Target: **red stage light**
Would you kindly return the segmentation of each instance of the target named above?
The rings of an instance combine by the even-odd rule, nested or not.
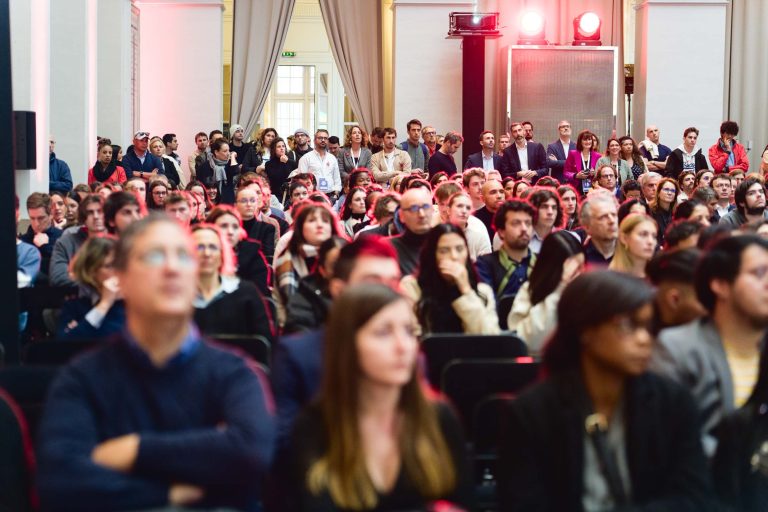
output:
[[[600,35],[601,21],[599,17],[596,13],[588,11],[581,14],[573,19],[574,35],[574,40],[572,45],[577,46],[601,46]]]
[[[517,44],[522,45],[544,45],[548,44],[545,38],[545,21],[543,16],[538,11],[527,11],[520,17],[520,23],[519,38]]]

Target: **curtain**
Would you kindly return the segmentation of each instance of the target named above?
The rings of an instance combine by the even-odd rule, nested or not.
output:
[[[768,97],[766,93],[768,86],[768,53],[765,49],[765,28],[768,24],[768,2],[748,0],[733,0],[729,7],[729,20],[726,39],[729,43],[726,53],[726,117],[737,122],[740,128],[739,141],[746,146],[752,141],[752,149],[749,154],[750,162],[750,170],[759,171],[761,156],[768,141]]]
[[[257,125],[276,74],[281,52],[286,38],[295,2],[295,0],[261,0],[257,2],[250,0],[235,0],[232,66],[231,124],[241,124],[249,135]]]
[[[336,65],[339,71],[344,88],[352,109],[359,124],[369,132],[382,122],[383,104],[381,25],[382,21],[380,0],[320,0],[320,8]]]

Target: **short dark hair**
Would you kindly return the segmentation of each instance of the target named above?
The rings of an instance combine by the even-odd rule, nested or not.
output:
[[[693,127],[689,127],[684,130],[684,138],[687,137],[688,134],[692,132],[695,132],[697,136],[698,136],[700,132],[699,131],[697,128]]]
[[[114,233],[115,229],[113,225],[116,215],[124,206],[133,205],[140,207],[138,200],[133,193],[122,191],[111,193],[103,204],[103,211],[105,219],[105,224],[109,233]]]
[[[371,131],[371,135],[379,137],[383,137],[385,132],[385,129],[377,126]]]
[[[176,136],[177,135],[172,133],[168,133],[163,135],[162,140],[165,145],[167,145],[171,143]]]
[[[26,206],[27,210],[32,209],[40,208],[44,208],[46,214],[51,214],[51,200],[50,195],[45,193],[39,192],[32,192],[27,198],[26,202]]]
[[[682,220],[678,220],[669,225],[664,234],[664,247],[665,251],[676,248],[679,244],[690,237],[698,234],[703,230],[703,226],[698,221]]]
[[[329,137],[328,142],[331,144],[339,144],[340,142],[339,137],[334,135]]]
[[[223,133],[221,130],[215,129],[209,133],[208,138],[209,140],[213,138],[213,136],[219,134],[223,135]]]
[[[734,136],[738,135],[739,131],[739,127],[737,123],[733,121],[728,120],[723,122],[720,126],[720,135],[727,134],[734,135]]]
[[[87,207],[92,204],[100,204],[103,209],[104,200],[102,196],[98,194],[90,194],[83,198],[78,207],[78,223],[82,225],[86,222],[88,214]]]
[[[503,230],[506,222],[506,217],[508,212],[523,212],[529,214],[533,220],[536,214],[536,211],[532,205],[527,201],[512,199],[513,200],[506,201],[500,205],[493,218],[493,226],[496,231]]]
[[[208,138],[208,136],[205,132],[201,131],[197,133],[196,133],[194,137],[195,142],[196,141],[198,137],[203,136],[207,138]]]
[[[621,187],[621,196],[622,200],[626,199],[627,193],[634,191],[638,191],[642,193],[642,187],[638,181],[633,179],[625,180]]]
[[[738,186],[734,194],[734,202],[736,205],[737,209],[742,216],[746,216],[746,198],[749,188],[757,184],[764,188],[763,184],[755,177],[750,177],[743,180]]]
[[[628,199],[620,204],[617,211],[618,222],[619,226],[623,220],[629,215],[633,207],[638,204],[644,207],[646,215],[651,216],[652,214],[651,210],[648,204],[638,199],[632,198],[634,199]]]
[[[493,135],[493,131],[489,130],[485,130],[481,132],[479,136],[479,139],[481,142],[485,134],[489,134],[489,133]]]
[[[649,262],[646,267],[646,273],[651,282],[656,286],[664,282],[671,282],[694,285],[694,271],[698,260],[701,256],[701,251],[694,248],[680,250],[662,251],[656,254]]]
[[[411,119],[407,124],[407,130],[410,131],[411,126],[414,125],[418,125],[420,129],[423,126],[420,120],[416,119]]]
[[[688,220],[693,213],[694,209],[698,206],[708,206],[701,201],[697,199],[689,199],[678,204],[675,208],[673,214],[673,220]]]
[[[530,125],[533,130],[534,127],[532,123],[533,122],[528,121],[524,121],[521,123],[520,124],[524,126],[525,125]]]
[[[397,136],[397,132],[395,128],[389,127],[384,127],[382,133],[382,137],[388,134],[393,134],[396,136]]]
[[[343,281],[347,283],[358,259],[366,256],[371,257],[388,258],[397,261],[398,256],[394,248],[385,237],[374,235],[369,235],[367,236],[361,236],[355,240],[341,248],[338,258],[334,266],[333,277]]]
[[[710,180],[710,184],[714,189],[714,184],[716,181],[723,180],[727,180],[730,185],[731,179],[732,178],[728,175],[730,174],[723,173],[719,173],[721,174],[715,174],[711,181]]]
[[[701,303],[710,313],[714,312],[717,298],[711,288],[712,280],[722,280],[732,284],[741,270],[741,259],[745,249],[755,245],[768,251],[768,241],[756,235],[746,234],[736,236],[729,236],[716,241],[712,244],[698,262],[695,272],[695,284],[697,296]]]
[[[553,188],[557,189],[561,185],[558,179],[550,176],[544,176],[536,182],[536,186],[538,187]]]

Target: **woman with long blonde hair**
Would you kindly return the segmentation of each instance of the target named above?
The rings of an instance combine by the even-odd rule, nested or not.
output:
[[[619,227],[619,237],[613,258],[608,269],[633,275],[644,279],[646,275],[645,267],[654,255],[657,245],[657,222],[650,216],[638,213],[632,213],[622,220]]]
[[[448,407],[429,399],[422,390],[417,362],[418,342],[414,332],[416,320],[407,299],[390,288],[379,283],[347,287],[331,309],[325,336],[323,377],[318,400],[297,420],[291,443],[289,490],[284,510],[424,510],[435,501],[449,501],[470,510],[472,499],[472,492],[464,445],[457,421]]]

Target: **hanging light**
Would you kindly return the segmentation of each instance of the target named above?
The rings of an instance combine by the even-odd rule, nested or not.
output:
[[[600,35],[601,21],[598,15],[592,11],[587,11],[574,18],[573,22],[574,30],[574,40],[572,43],[573,46],[601,46]]]

